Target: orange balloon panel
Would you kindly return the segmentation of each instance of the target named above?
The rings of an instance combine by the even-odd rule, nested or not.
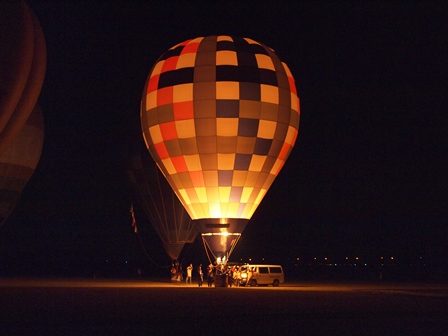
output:
[[[299,100],[292,75],[286,64],[282,63],[273,50],[251,39],[226,36],[210,36],[188,40],[173,47],[161,56],[149,74],[143,95],[141,109],[141,120],[143,135],[147,146],[154,159],[190,215],[192,219],[217,218],[233,218],[250,219],[285,162],[297,138],[300,117]]]

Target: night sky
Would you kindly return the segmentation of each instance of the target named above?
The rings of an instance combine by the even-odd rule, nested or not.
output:
[[[422,257],[446,264],[448,249],[447,209],[448,197],[448,103],[448,10],[441,2],[398,1],[394,2],[324,1],[291,2],[287,1],[216,1],[191,4],[181,1],[30,1],[29,4],[41,23],[47,43],[47,72],[39,100],[45,118],[45,140],[40,162],[11,218],[0,230],[0,252],[4,259],[0,274],[67,274],[71,268],[82,270],[104,260],[148,260],[138,237],[133,231],[129,210],[131,199],[126,173],[130,146],[141,137],[139,114],[140,100],[147,75],[159,56],[175,44],[198,36],[227,35],[249,37],[274,49],[293,73],[301,102],[301,120],[297,142],[286,164],[247,226],[234,253],[235,258],[251,256],[279,258],[313,256],[363,256],[370,259],[382,255],[405,259]],[[148,252],[161,263],[167,263],[163,249],[147,219],[142,216],[137,220],[141,230],[140,237]],[[206,258],[199,238],[193,247],[188,246],[184,259]]]

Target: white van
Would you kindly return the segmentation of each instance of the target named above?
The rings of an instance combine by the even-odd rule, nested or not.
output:
[[[268,285],[279,286],[279,284],[284,283],[284,275],[283,270],[281,265],[244,265],[239,268],[240,273],[239,276],[239,281],[240,285],[244,286],[249,285],[247,286]]]

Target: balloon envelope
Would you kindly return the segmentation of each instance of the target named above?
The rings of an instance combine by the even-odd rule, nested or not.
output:
[[[36,105],[28,120],[16,136],[8,148],[6,152],[0,155],[0,226],[3,225],[13,210],[21,194],[27,183],[33,174],[39,161],[43,145],[44,137],[44,125],[42,111],[39,105]]]
[[[45,39],[39,21],[23,0],[10,2],[0,3],[0,59],[0,90],[2,94],[0,101],[0,154],[5,152],[30,115],[36,103],[42,87],[46,68],[46,50]]]
[[[160,57],[149,74],[143,94],[141,108],[141,121],[143,134],[148,150],[192,218],[198,221],[201,232],[211,234],[210,243],[215,251],[226,249],[229,244],[225,235],[241,232],[261,201],[290,154],[297,137],[300,117],[299,102],[293,77],[287,65],[281,61],[272,49],[251,39],[226,36],[209,36],[188,40],[173,47]]]
[[[0,132],[2,132],[13,112],[21,96],[27,82],[33,59],[34,40],[32,16],[26,4],[22,1],[1,1],[0,6],[0,90],[2,94],[0,101]]]
[[[128,174],[134,193],[137,197],[138,201],[163,243],[166,252],[172,260],[177,260],[185,244],[193,242],[198,232],[194,223],[167,182],[154,162],[149,156],[149,153],[142,152],[131,157],[131,167],[128,172]]]

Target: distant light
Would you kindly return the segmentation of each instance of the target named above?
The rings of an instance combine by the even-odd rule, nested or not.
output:
[[[298,261],[301,259],[298,257],[295,259]]]
[[[344,259],[348,260],[350,258],[348,256]]]
[[[390,259],[393,260],[394,258],[392,255]]]
[[[329,259],[326,257],[323,259],[326,261]]]
[[[357,260],[359,260],[359,257],[354,258]]]

